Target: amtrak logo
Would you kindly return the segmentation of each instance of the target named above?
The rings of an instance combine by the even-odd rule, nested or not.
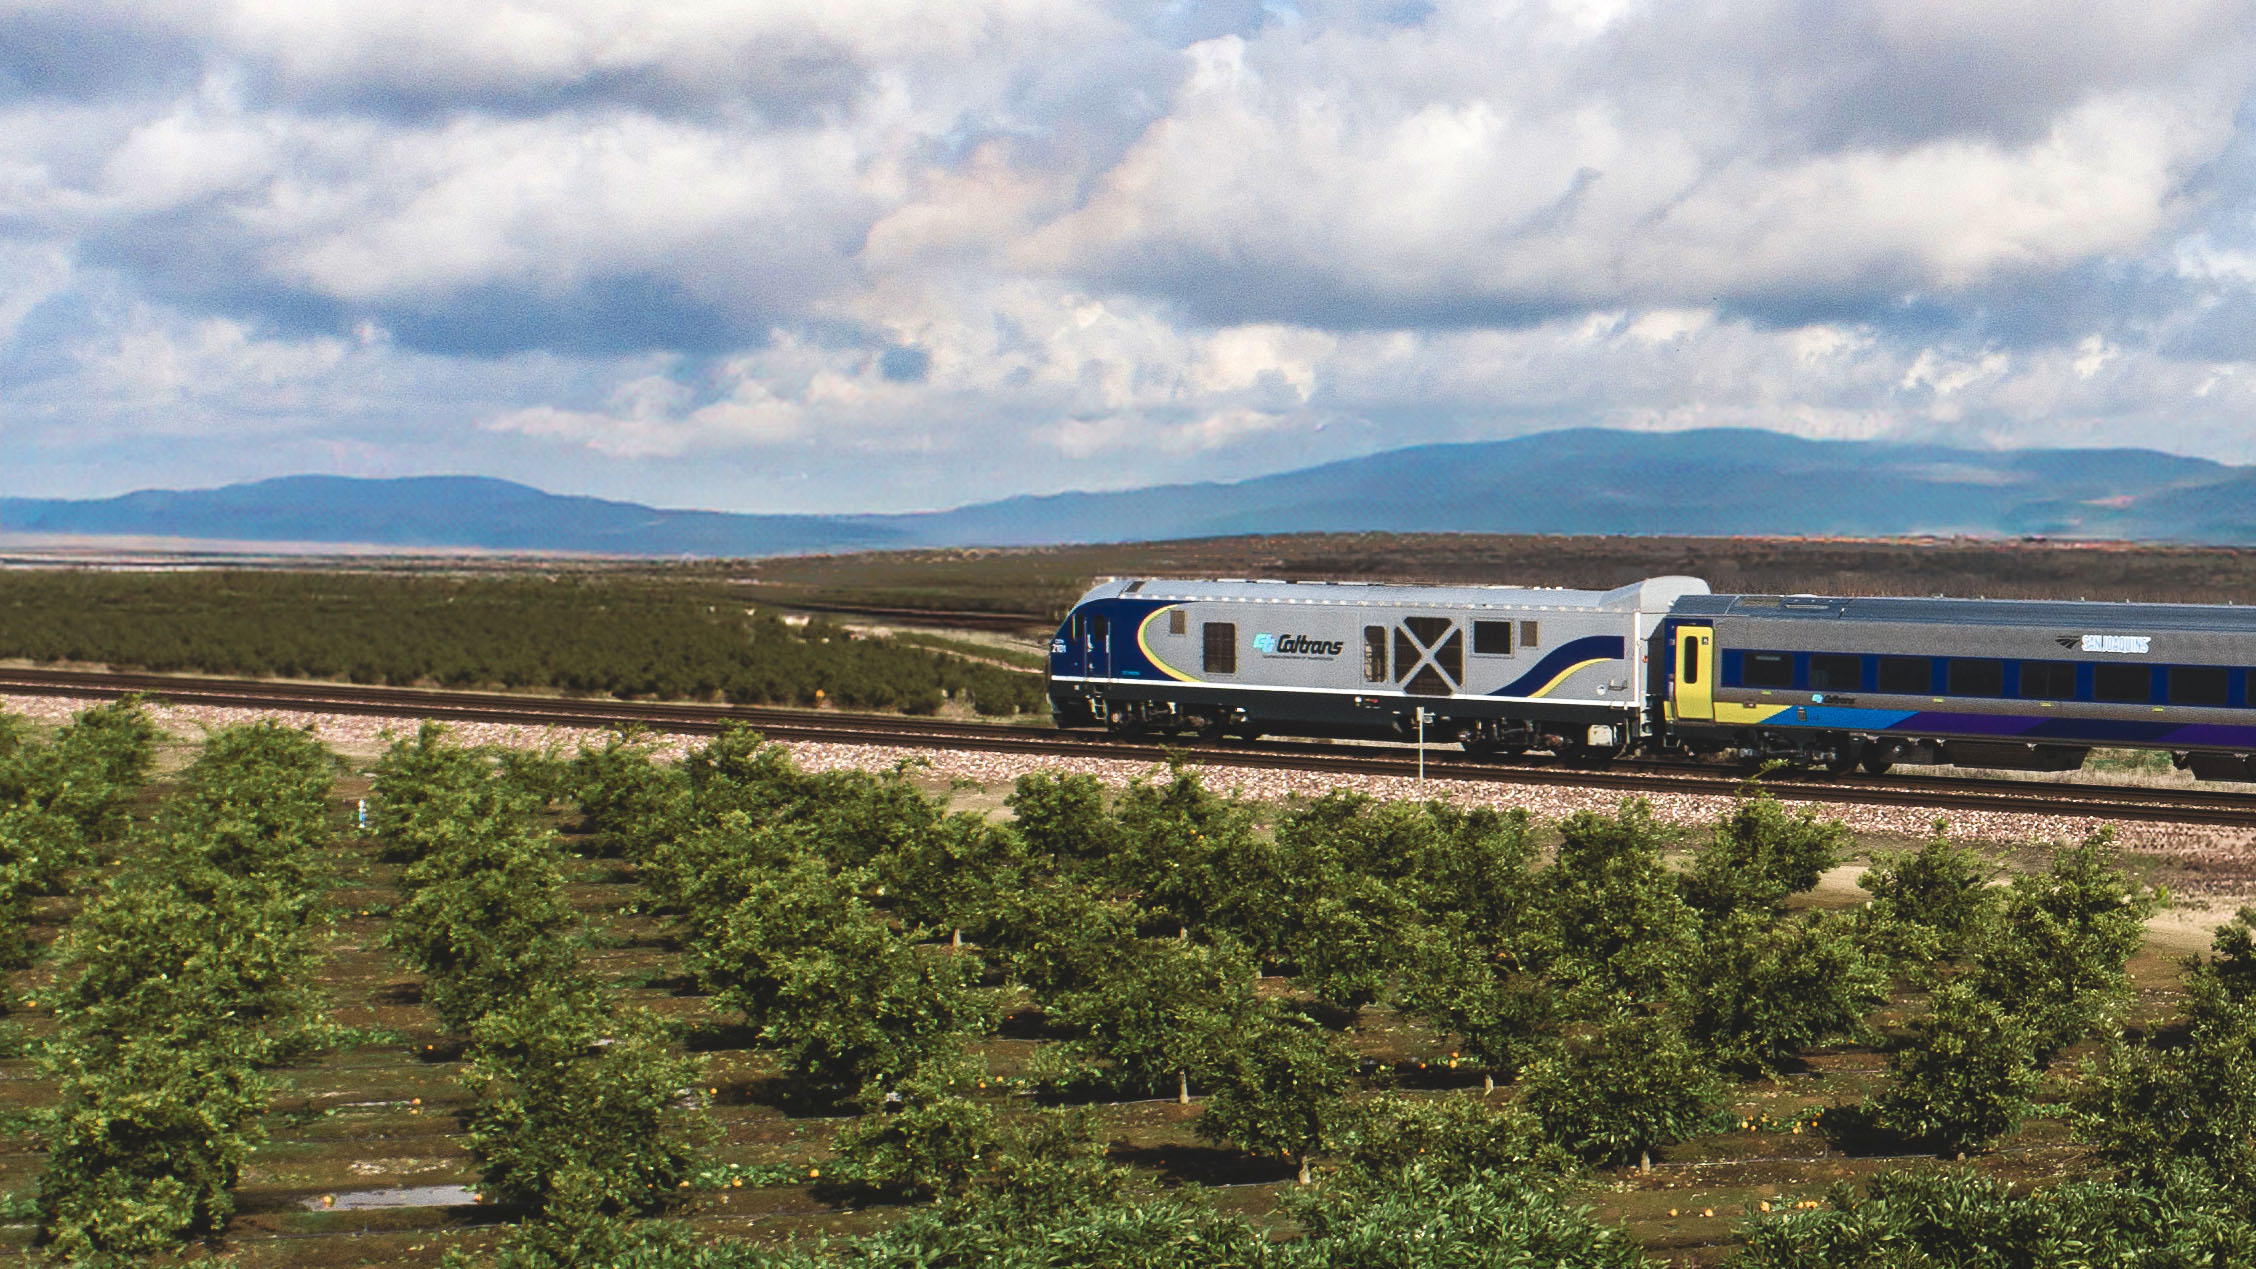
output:
[[[1315,639],[1304,635],[1265,633],[1255,633],[1252,639],[1254,650],[1266,656],[1289,656],[1330,657],[1339,655],[1344,649],[1343,641]]]
[[[2084,634],[2060,636],[2056,641],[2065,649],[2090,653],[2129,655],[2147,655],[2150,651],[2150,636]]]

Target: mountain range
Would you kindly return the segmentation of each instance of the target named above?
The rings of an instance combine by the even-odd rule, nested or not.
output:
[[[1716,429],[1661,434],[1574,428],[1499,441],[1415,446],[1237,482],[1164,485],[1114,492],[1017,497],[937,512],[877,515],[778,515],[671,509],[543,491],[504,480],[464,475],[378,479],[301,475],[200,490],[147,490],[99,500],[0,498],[0,532],[27,534],[641,555],[745,556],[932,546],[1055,544],[1326,531],[1878,536],[1951,533],[2256,545],[2256,469],[2138,449],[1975,450],[1888,442],[1812,441],[1760,430]]]

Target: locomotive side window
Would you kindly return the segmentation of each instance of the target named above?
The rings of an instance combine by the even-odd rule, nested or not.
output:
[[[1234,623],[1207,622],[1203,626],[1203,669],[1209,673],[1232,674],[1236,672],[1236,639]]]
[[[2060,701],[2074,699],[2076,695],[2076,668],[2073,663],[2055,662],[2022,661],[2019,667],[2019,697],[2023,699]]]
[[[1524,648],[1531,648],[1537,646],[1539,642],[1539,623],[1534,620],[1525,620],[1520,623],[1520,645]]]
[[[2170,704],[2177,705],[2222,707],[2229,702],[2229,672],[2221,667],[2172,667],[2167,670],[2167,698]]]
[[[1814,691],[1857,691],[1862,689],[1862,657],[1850,654],[1819,654],[1810,655],[1809,668],[1809,688]]]
[[[1181,635],[1187,633],[1187,613],[1179,608],[1169,611],[1169,633],[1173,635]]]
[[[1933,677],[1929,659],[1920,657],[1895,657],[1883,656],[1878,661],[1878,690],[1883,693],[1900,694],[1929,694],[1933,687]]]
[[[1383,626],[1366,626],[1363,633],[1364,663],[1364,677],[1367,682],[1380,683],[1388,681],[1387,632]]]
[[[2149,702],[2153,694],[2153,671],[2151,666],[2136,664],[2103,664],[2094,666],[2094,699],[2101,702],[2142,704]]]
[[[1511,621],[1475,621],[1473,652],[1478,655],[1508,655],[1513,652],[1512,625]]]
[[[1949,695],[1976,697],[1996,697],[2004,695],[2004,667],[2002,661],[1976,658],[1952,658],[1947,663],[1946,671],[1947,689]]]
[[[1762,688],[1780,688],[1791,687],[1793,680],[1793,659],[1791,654],[1779,652],[1749,652],[1744,654],[1742,661],[1741,681],[1744,686]]]

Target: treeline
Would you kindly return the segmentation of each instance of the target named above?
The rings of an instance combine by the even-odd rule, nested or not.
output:
[[[99,663],[154,671],[338,679],[375,684],[524,688],[672,699],[722,699],[745,704],[817,704],[931,713],[953,698],[991,716],[1044,710],[1039,677],[903,641],[860,637],[825,621],[794,628],[766,613],[750,612],[723,587],[606,576],[463,578],[216,570],[190,573],[12,572],[0,575],[0,657]]]

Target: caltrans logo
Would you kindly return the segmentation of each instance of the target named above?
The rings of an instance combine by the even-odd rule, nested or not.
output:
[[[1255,651],[1268,656],[1330,657],[1339,655],[1345,646],[1341,641],[1312,638],[1304,635],[1269,633],[1255,633],[1251,640]]]

